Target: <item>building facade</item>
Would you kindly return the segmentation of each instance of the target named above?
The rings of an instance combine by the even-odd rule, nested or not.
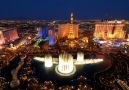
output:
[[[71,13],[70,23],[66,24],[62,24],[58,26],[58,37],[61,38],[68,37],[66,38],[71,39],[78,38],[78,33],[79,25],[78,24],[74,24],[73,22],[74,18],[73,20],[73,14]]]
[[[48,30],[48,37],[49,45],[53,45],[55,42],[55,35],[54,37],[55,33],[54,30]]]
[[[48,36],[48,28],[46,27],[40,27],[38,28],[37,29],[38,33],[38,37],[44,37],[44,38]]]
[[[17,31],[17,29],[15,28],[10,28],[8,29],[4,29],[0,31],[0,44],[7,44],[19,38]]]
[[[0,45],[4,44],[5,42],[4,38],[3,33],[4,32],[0,31]]]
[[[104,22],[96,22],[95,24],[94,37],[97,37],[103,39],[124,39],[125,37],[125,31],[123,30],[125,23],[124,25],[124,21],[106,21]]]

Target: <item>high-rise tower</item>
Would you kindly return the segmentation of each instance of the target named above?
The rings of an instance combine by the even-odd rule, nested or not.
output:
[[[73,28],[73,13],[71,13],[70,22],[70,28],[68,38],[70,39],[74,39],[75,38]]]
[[[70,21],[72,25],[73,23],[73,13],[71,13],[71,16]]]
[[[61,38],[68,37],[66,38],[71,39],[78,38],[78,33],[79,25],[78,24],[74,24],[74,23],[73,19],[74,21],[73,17],[73,13],[71,13],[70,18],[70,23],[64,24],[59,25],[58,30],[58,37]]]

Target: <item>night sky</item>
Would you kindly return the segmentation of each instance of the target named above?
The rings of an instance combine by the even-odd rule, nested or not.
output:
[[[117,19],[124,19],[129,20],[129,0],[0,0],[0,19],[39,19],[48,20],[63,19],[61,20],[67,19],[68,21],[71,12],[75,13],[74,14],[74,18],[77,19],[104,19],[108,18]]]

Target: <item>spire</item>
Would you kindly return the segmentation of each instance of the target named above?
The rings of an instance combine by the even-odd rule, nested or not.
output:
[[[73,26],[73,13],[71,13],[70,22],[70,27],[69,34],[68,38],[71,39],[75,38],[74,37]]]
[[[73,23],[73,13],[71,13],[70,22],[72,25]]]

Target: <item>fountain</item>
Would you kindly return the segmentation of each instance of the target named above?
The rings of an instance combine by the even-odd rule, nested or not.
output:
[[[61,75],[64,76],[68,76],[72,74],[74,74],[75,70],[75,66],[73,64],[73,56],[70,54],[65,54],[67,53],[63,54],[60,54],[59,57],[59,64],[56,68],[56,72]]]
[[[70,54],[60,54],[59,57],[59,65],[58,70],[62,73],[69,73],[73,71],[73,56]]]
[[[84,53],[80,52],[78,52],[77,55],[77,61],[79,62],[83,62],[84,60]]]
[[[75,73],[76,69],[76,66],[74,65],[80,65],[89,64],[98,63],[103,61],[103,58],[99,57],[100,58],[90,59],[84,59],[84,53],[82,52],[78,52],[77,55],[77,59],[73,59],[73,56],[72,55],[68,53],[64,53],[59,55],[59,58],[53,58],[52,55],[48,54],[49,55],[45,55],[45,57],[34,57],[35,60],[42,61],[46,64],[44,64],[45,66],[46,67],[52,67],[52,64],[53,65],[54,65],[56,73],[62,76],[69,76]],[[56,65],[56,67],[55,66]]]
[[[52,56],[48,54],[49,55],[45,55],[45,60],[44,58],[45,62],[45,67],[51,67],[53,64],[52,60]]]

